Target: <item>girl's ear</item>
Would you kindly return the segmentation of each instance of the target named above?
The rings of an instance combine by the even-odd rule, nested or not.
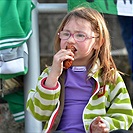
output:
[[[95,43],[94,49],[99,49],[103,45],[104,42],[104,38],[101,39],[101,41],[99,41],[99,38],[97,38]],[[98,42],[99,41],[99,42]]]

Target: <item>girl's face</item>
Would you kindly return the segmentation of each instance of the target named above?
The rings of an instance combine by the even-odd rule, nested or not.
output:
[[[75,40],[72,35],[71,35],[69,39],[65,40],[61,39],[60,45],[61,49],[65,49],[67,45],[73,45],[76,49],[75,55],[74,58],[73,65],[84,65],[86,66],[89,62],[89,61],[93,54],[94,50],[95,48],[96,50],[96,38],[92,38],[90,39],[88,38],[83,41],[84,42],[79,42],[75,41]],[[92,30],[91,29],[91,23],[84,19],[78,18],[76,18],[72,17],[70,21],[64,26],[63,31],[67,31],[71,33],[72,34],[79,32],[85,33],[87,36],[88,37],[92,37],[96,36]]]

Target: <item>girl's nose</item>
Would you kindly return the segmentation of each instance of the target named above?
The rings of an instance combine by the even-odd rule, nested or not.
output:
[[[75,40],[73,35],[72,35],[68,38],[67,42],[71,42],[75,43]]]

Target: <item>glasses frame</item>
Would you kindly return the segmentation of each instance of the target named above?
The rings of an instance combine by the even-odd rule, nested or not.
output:
[[[65,31],[69,33],[69,37],[66,39],[62,39],[60,35],[62,34],[60,33],[64,31],[60,31],[59,33],[58,31],[58,35],[61,40],[67,40],[72,36],[75,41],[78,42],[83,42],[87,39],[98,38],[99,36],[96,37],[92,36],[87,36],[87,34],[83,32],[76,32],[72,34],[71,32],[67,31]],[[85,35],[85,39],[82,41],[76,40],[74,36],[76,33],[83,33]]]

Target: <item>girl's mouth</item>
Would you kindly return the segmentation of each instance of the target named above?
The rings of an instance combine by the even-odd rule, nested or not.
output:
[[[74,53],[78,50],[72,45],[68,45],[67,44],[66,49],[72,49],[70,50]]]

